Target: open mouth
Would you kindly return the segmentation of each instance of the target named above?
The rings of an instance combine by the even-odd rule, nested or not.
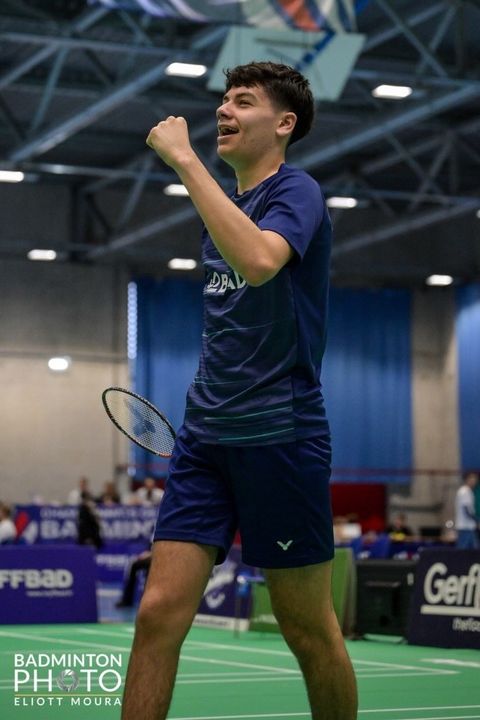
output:
[[[218,129],[218,134],[221,138],[222,137],[229,135],[237,134],[238,130],[234,128],[227,126],[219,126]]]

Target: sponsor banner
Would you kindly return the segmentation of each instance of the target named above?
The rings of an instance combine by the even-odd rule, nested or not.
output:
[[[410,644],[444,647],[480,649],[480,550],[433,549],[422,551],[417,565],[414,590],[407,639]]]
[[[149,544],[143,543],[120,543],[118,544],[109,544],[106,548],[101,550],[97,553],[95,558],[97,570],[97,580],[102,583],[111,584],[123,583],[128,569],[133,561],[143,552],[149,548]]]
[[[199,608],[196,621],[205,624],[205,617],[211,618],[210,624],[217,626],[224,626],[225,618],[249,618],[250,604],[250,588],[236,583],[238,575],[252,573],[252,569],[244,564],[241,559],[241,547],[233,546],[224,562],[220,565],[215,566],[209,581]]]
[[[97,622],[96,589],[96,570],[93,548],[65,545],[65,546],[3,547],[0,552],[0,622],[5,624],[30,623],[48,623]]]
[[[75,543],[77,539],[78,506],[30,505],[17,505],[15,519],[19,540],[23,543],[29,544],[40,543]],[[156,506],[98,505],[97,512],[100,520],[102,540],[105,548],[119,543],[142,542],[146,544],[151,540],[158,510]]]

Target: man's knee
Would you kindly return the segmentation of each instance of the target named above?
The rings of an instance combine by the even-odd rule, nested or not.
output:
[[[311,617],[307,623],[304,618],[297,618],[292,614],[282,617],[277,617],[282,634],[294,654],[299,658],[304,658],[318,654],[329,656],[335,649],[341,639],[341,634],[335,614],[333,610],[322,613],[312,622]]]
[[[136,620],[136,631],[146,637],[151,636],[168,636],[174,641],[182,641],[192,622],[196,610],[187,601],[163,590],[154,588],[145,592],[139,607]]]

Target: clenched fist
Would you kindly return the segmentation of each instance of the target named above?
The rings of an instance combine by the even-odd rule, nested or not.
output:
[[[166,164],[174,168],[179,167],[185,159],[193,153],[189,138],[188,126],[185,118],[170,116],[152,128],[146,140],[146,144],[153,149]]]

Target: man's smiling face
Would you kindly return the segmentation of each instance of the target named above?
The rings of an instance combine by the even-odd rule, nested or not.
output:
[[[280,124],[285,111],[275,107],[266,92],[262,87],[255,85],[251,87],[233,87],[228,90],[223,99],[222,105],[217,109],[217,126],[218,130],[217,149],[219,156],[234,167],[240,167],[254,163],[261,155],[278,146],[278,139],[276,131]]]

